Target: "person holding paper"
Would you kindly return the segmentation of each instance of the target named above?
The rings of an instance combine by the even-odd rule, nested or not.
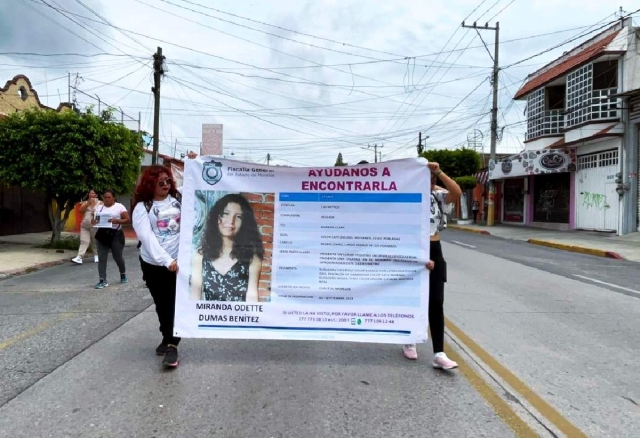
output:
[[[125,264],[122,254],[125,244],[125,237],[121,226],[130,222],[129,214],[124,206],[115,200],[115,192],[109,188],[103,195],[103,205],[96,209],[94,218],[91,223],[98,228],[96,235],[96,239],[98,243],[98,254],[99,260],[98,265],[99,281],[94,288],[99,289],[103,289],[109,286],[107,279],[107,260],[109,252],[111,252],[120,272],[121,283],[128,283]]]
[[[80,206],[80,211],[83,215],[80,231],[80,245],[77,256],[71,260],[77,264],[82,264],[84,255],[90,244],[94,255],[94,261],[96,264],[99,260],[95,236],[97,229],[91,225],[94,217],[95,210],[103,205],[102,201],[99,200],[97,194],[94,190],[90,190],[87,199]]]
[[[192,263],[191,294],[193,300],[220,301],[258,301],[258,284],[264,256],[264,248],[253,210],[247,200],[239,194],[228,194],[217,201],[208,215],[201,248],[195,252]]]
[[[426,266],[429,271],[429,306],[428,315],[434,355],[432,364],[434,368],[449,370],[455,368],[459,365],[454,361],[448,358],[443,349],[445,324],[443,307],[444,299],[444,286],[447,279],[447,273],[446,262],[443,256],[439,233],[446,228],[446,216],[450,210],[450,204],[460,198],[462,191],[458,184],[445,174],[440,168],[439,163],[429,162],[428,166],[431,172],[431,186],[430,207],[431,211],[430,228],[430,260]],[[408,359],[417,360],[417,352],[415,344],[408,344],[403,347],[404,356]],[[446,189],[436,186],[436,182],[439,178]]]

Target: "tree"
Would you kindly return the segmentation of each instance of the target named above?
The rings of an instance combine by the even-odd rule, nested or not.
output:
[[[75,204],[91,189],[101,192],[110,187],[118,193],[129,193],[136,181],[139,174],[143,152],[141,137],[124,126],[114,123],[112,110],[108,110],[97,116],[89,110],[85,113],[30,110],[14,113],[0,120],[0,181],[10,185],[15,185],[45,192],[49,200],[48,209],[53,232],[51,242],[57,242]]]
[[[339,153],[336,160],[335,165],[336,166],[347,166],[348,164],[343,161],[343,158],[341,153]]]
[[[423,152],[420,156],[425,158],[429,161],[439,163],[442,170],[452,178],[456,178],[469,176],[473,176],[481,167],[481,156],[475,150],[464,148],[453,150],[444,149],[438,150],[430,150]]]

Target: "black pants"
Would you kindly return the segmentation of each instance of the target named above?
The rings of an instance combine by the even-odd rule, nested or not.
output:
[[[173,336],[173,331],[175,311],[176,281],[177,277],[176,273],[168,271],[167,267],[152,265],[140,259],[143,276],[143,280],[146,284],[154,301],[160,325],[160,331],[163,337],[163,343],[170,344],[177,346],[182,338]]]
[[[99,259],[98,266],[99,278],[106,281],[107,269],[107,261],[109,252],[111,252],[121,275],[126,273],[125,263],[122,255],[125,244],[125,237],[122,230],[118,230],[115,235],[110,245],[105,245],[99,241],[97,242]]]
[[[434,269],[430,271],[429,280],[429,303],[428,316],[434,354],[435,353],[443,352],[445,322],[443,305],[444,303],[444,287],[447,280],[447,267],[443,255],[440,241],[432,242],[430,244],[430,258],[434,263]]]
[[[479,212],[478,210],[473,210],[473,218],[474,224],[477,220],[477,217]]]

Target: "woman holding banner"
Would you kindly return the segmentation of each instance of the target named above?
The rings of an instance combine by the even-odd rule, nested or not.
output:
[[[248,201],[240,194],[227,194],[217,201],[208,214],[201,248],[194,254],[192,266],[191,289],[191,297],[195,300],[218,301],[240,301],[257,302],[259,280],[264,254],[264,248],[254,213]]]
[[[439,233],[446,227],[446,216],[449,212],[449,205],[461,197],[462,191],[458,184],[445,174],[440,168],[439,163],[429,162],[428,166],[431,171],[431,187],[430,206],[431,210],[430,229],[430,260],[426,266],[429,271],[429,306],[428,315],[434,356],[432,364],[434,368],[449,370],[455,368],[459,365],[454,361],[448,358],[444,351],[444,330],[445,326],[443,305],[444,301],[444,286],[447,279],[447,273],[446,262],[443,256]],[[403,347],[404,356],[408,359],[417,360],[417,352],[415,344],[408,344]],[[435,185],[438,178],[443,183],[446,190]]]
[[[154,165],[145,169],[136,188],[133,215],[133,226],[140,243],[140,260],[143,278],[154,301],[162,335],[162,341],[156,349],[156,354],[164,357],[162,364],[166,367],[176,367],[179,362],[177,347],[181,339],[173,335],[175,308],[176,284],[178,269],[177,263],[181,220],[181,196],[175,184],[171,168],[163,165]],[[189,152],[188,156],[191,160],[196,157],[195,153]]]

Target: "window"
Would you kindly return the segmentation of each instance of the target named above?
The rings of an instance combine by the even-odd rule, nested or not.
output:
[[[619,162],[618,151],[617,149],[607,151],[595,153],[587,155],[578,156],[578,170],[592,169],[593,168],[602,167],[617,166]]]
[[[18,91],[21,100],[24,101],[28,98],[28,93],[25,87],[24,86],[20,86]]]
[[[535,138],[542,135],[542,128],[544,120],[545,110],[545,88],[540,88],[529,95],[527,99],[527,139]]]
[[[591,99],[593,72],[593,65],[589,64],[571,73],[567,76],[567,105],[566,124],[568,127],[589,121],[591,110]]]
[[[613,88],[617,89],[618,83],[618,61],[615,60],[599,62],[593,64],[593,90],[600,90]]]
[[[549,110],[565,110],[566,86],[565,84],[557,86],[550,86],[546,88],[546,108]]]

